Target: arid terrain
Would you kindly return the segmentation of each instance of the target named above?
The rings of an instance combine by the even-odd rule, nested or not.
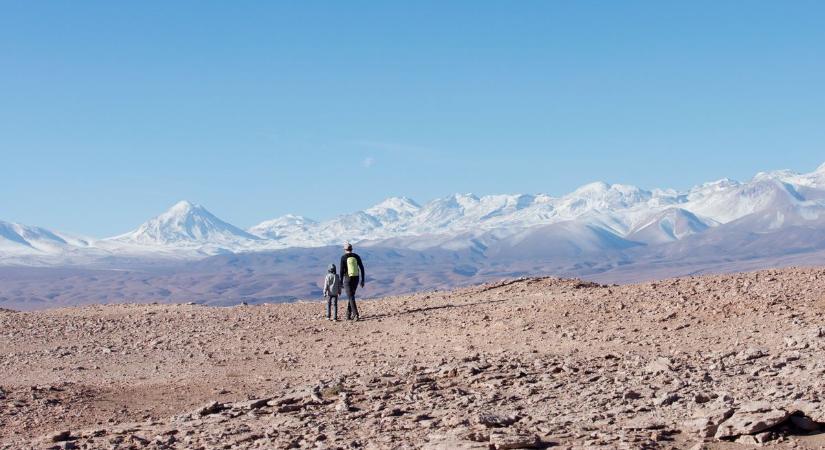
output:
[[[558,278],[530,278],[505,281],[446,292],[433,292],[363,301],[361,322],[326,322],[321,302],[217,308],[194,305],[106,305],[27,312],[0,311],[0,449],[120,449],[351,448],[399,449],[636,448],[734,449],[739,448],[825,448],[825,380],[825,269],[783,269],[731,275],[691,277],[631,285],[611,286]],[[340,302],[339,318],[345,313],[345,301]]]

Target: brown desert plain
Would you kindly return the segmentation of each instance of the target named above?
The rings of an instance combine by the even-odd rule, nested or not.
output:
[[[552,277],[515,279],[447,291],[428,292],[362,301],[362,321],[327,322],[322,301],[211,308],[192,304],[97,305],[26,312],[0,310],[0,449],[368,449],[673,448],[678,449],[825,448],[825,268],[791,268],[736,274],[679,278],[627,285],[607,285]]]

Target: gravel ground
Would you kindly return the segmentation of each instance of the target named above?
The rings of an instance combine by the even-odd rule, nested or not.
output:
[[[0,448],[212,449],[227,448],[392,448],[465,449],[550,448],[825,448],[825,338],[825,269],[787,269],[719,276],[690,277],[634,285],[608,286],[557,278],[530,278],[483,285],[449,292],[433,292],[361,302],[362,321],[326,322],[321,302],[217,308],[194,305],[106,305],[23,313],[0,310]]]

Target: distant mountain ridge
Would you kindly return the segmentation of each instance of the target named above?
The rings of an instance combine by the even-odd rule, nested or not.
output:
[[[488,195],[456,194],[434,200],[422,205],[406,197],[389,198],[370,208],[321,222],[291,214],[266,221],[244,230],[220,219],[201,206],[184,200],[128,233],[105,239],[77,238],[43,228],[0,222],[0,265],[79,265],[99,263],[119,258],[138,259],[200,259],[210,255],[338,245],[347,240],[361,245],[415,249],[470,250],[481,253],[513,254],[520,248],[527,254],[564,255],[570,256],[640,247],[653,248],[725,228],[740,232],[774,232],[789,227],[820,227],[825,217],[825,167],[824,163],[813,172],[802,174],[786,170],[759,173],[746,183],[725,179],[700,185],[683,192],[667,189],[644,190],[635,186],[600,182],[587,184],[566,195],[555,197],[545,194]]]

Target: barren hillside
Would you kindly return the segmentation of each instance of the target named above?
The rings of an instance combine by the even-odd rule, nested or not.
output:
[[[756,445],[804,448],[824,448],[825,412],[825,269],[789,269],[730,275],[684,278],[636,285],[606,286],[554,278],[521,279],[447,292],[426,293],[361,302],[362,322],[326,322],[321,302],[217,308],[189,305],[108,305],[21,313],[0,310],[0,448],[212,449],[223,448],[640,448],[745,448]]]

